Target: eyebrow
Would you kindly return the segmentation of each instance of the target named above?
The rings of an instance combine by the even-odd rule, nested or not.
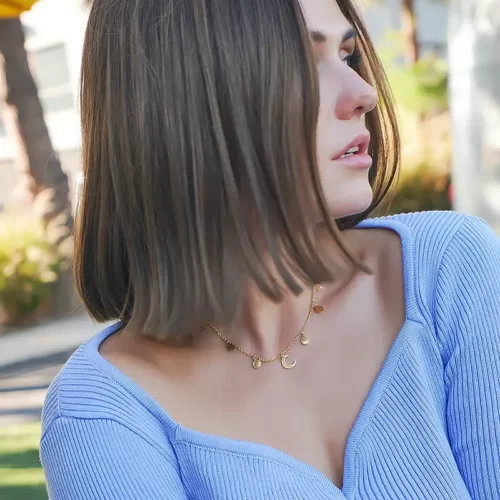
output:
[[[329,38],[324,32],[317,30],[311,30],[310,35],[313,42],[318,43],[327,43]],[[341,40],[341,44],[353,38],[356,38],[357,34],[355,28],[349,28],[344,34]]]

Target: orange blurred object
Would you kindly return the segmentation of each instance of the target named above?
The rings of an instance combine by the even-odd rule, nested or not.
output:
[[[11,18],[20,16],[24,12],[30,9],[38,0],[0,0],[0,18]]]

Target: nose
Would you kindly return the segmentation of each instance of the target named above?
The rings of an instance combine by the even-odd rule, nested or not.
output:
[[[355,74],[355,78],[350,79],[350,81],[346,81],[341,93],[338,98],[335,111],[336,117],[340,120],[348,120],[361,117],[375,108],[378,100],[378,96],[375,88],[365,81],[359,75]]]

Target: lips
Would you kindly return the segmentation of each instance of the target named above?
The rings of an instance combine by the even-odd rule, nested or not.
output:
[[[340,151],[335,154],[332,159],[335,160],[343,159],[344,158],[355,155],[361,155],[366,153],[369,145],[370,140],[370,136],[367,134],[361,134],[348,144]],[[349,156],[343,156],[347,154]]]

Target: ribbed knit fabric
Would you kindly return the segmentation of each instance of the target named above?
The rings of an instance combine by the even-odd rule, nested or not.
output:
[[[79,348],[52,383],[44,406],[41,456],[51,500],[111,499],[116,500],[196,499],[249,500],[262,499],[359,500],[500,500],[500,241],[482,221],[451,212],[413,214],[366,221],[360,227],[392,229],[401,236],[404,261],[406,320],[363,407],[350,434],[345,455],[344,485],[342,491],[315,468],[267,446],[217,437],[190,430],[171,419],[167,412],[136,384],[99,355],[99,344],[120,327],[112,326]]]

